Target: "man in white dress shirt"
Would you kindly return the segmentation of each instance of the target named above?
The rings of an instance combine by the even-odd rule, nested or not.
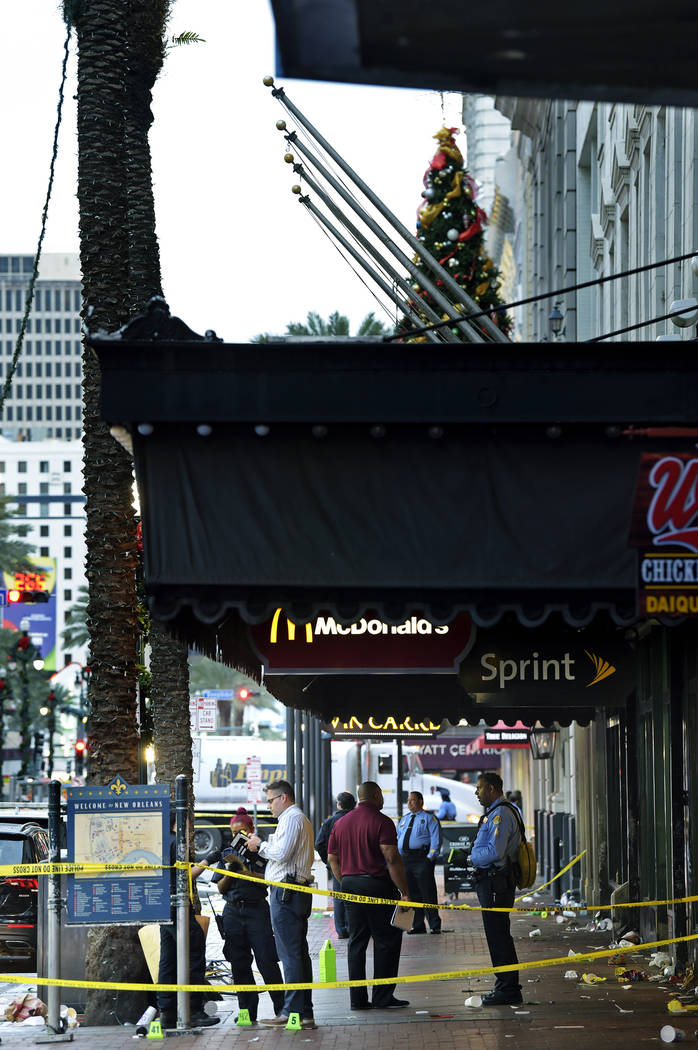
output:
[[[249,837],[247,844],[252,851],[258,851],[267,862],[265,877],[270,881],[309,885],[312,880],[311,870],[314,858],[314,838],[311,824],[296,804],[292,786],[287,781],[279,780],[271,783],[266,790],[267,800],[272,814],[278,821],[276,832],[265,842],[255,835]],[[312,893],[288,890],[272,886],[270,890],[271,921],[279,957],[282,963],[285,983],[313,982],[313,975],[307,941],[308,921],[312,905]],[[298,1013],[303,1029],[315,1029],[311,990],[286,991],[282,1013],[259,1023],[266,1026],[284,1028],[291,1013]]]

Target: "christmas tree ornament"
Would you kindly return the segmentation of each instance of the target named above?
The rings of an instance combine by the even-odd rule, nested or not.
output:
[[[436,191],[433,187],[429,187],[423,191],[422,196],[429,200],[433,200],[436,195]]]
[[[447,232],[446,236],[449,240],[454,242],[458,240],[459,235],[459,231],[454,228],[450,228]]]
[[[263,79],[263,84],[266,86],[270,87],[274,85],[274,78],[270,76],[265,76]]]
[[[275,126],[279,130],[286,130],[287,125],[286,124],[285,120],[281,119],[277,121]]]
[[[285,162],[290,164],[294,163],[294,158],[293,154],[289,153],[286,153],[283,158]]]
[[[301,186],[298,184],[294,184],[291,188],[291,192],[294,194],[299,195],[301,192]]]

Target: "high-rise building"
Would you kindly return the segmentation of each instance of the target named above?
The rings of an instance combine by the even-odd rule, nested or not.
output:
[[[78,255],[49,253],[42,256],[31,312],[26,329],[24,346],[6,402],[0,427],[3,436],[13,440],[78,439],[82,431],[82,351],[80,331],[81,281]],[[32,255],[0,255],[0,344],[3,380],[7,376],[25,308],[26,298],[34,261]]]

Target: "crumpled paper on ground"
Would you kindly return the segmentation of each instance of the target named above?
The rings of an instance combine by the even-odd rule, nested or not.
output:
[[[4,1018],[9,1021],[14,1022],[21,1022],[33,1017],[44,1018],[48,1015],[48,1008],[38,997],[35,993],[30,992],[18,997],[7,1006],[4,1013]]]

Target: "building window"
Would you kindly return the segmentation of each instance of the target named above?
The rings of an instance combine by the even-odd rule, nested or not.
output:
[[[64,516],[72,516],[72,508],[70,503],[65,503],[63,509]]]
[[[49,461],[40,461],[40,473],[49,473]]]
[[[45,557],[49,557],[49,548],[47,547],[40,547],[40,556]]]
[[[50,507],[49,503],[45,502],[39,502],[39,516],[45,518],[50,516]]]
[[[66,494],[71,494],[72,488],[71,482],[67,482],[63,484],[63,493]]]
[[[49,483],[45,482],[41,482],[39,486],[39,495],[49,495]]]
[[[68,589],[67,589],[63,591],[64,600],[67,601],[71,601],[72,599],[72,590]]]
[[[27,495],[27,483],[23,482],[19,482],[17,487],[19,495]]]
[[[65,546],[64,549],[64,558],[68,559],[72,558],[72,547],[70,546]]]
[[[72,525],[68,524],[69,525],[64,525],[63,532],[64,536],[72,536]]]
[[[27,505],[23,503],[19,503],[17,506],[17,512],[18,516],[23,517],[27,517]]]
[[[64,570],[64,579],[72,579],[72,568],[68,567],[67,566]]]
[[[68,473],[72,472],[72,462],[70,461],[64,461],[63,464],[63,471],[64,473]]]
[[[49,535],[49,526],[47,525],[41,525],[40,528],[40,536],[43,537],[48,537]]]
[[[18,473],[27,473],[27,461],[18,461],[17,466]]]

